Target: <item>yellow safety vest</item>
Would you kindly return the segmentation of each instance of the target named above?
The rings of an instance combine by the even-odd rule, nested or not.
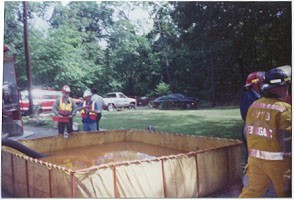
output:
[[[245,128],[246,132],[248,147],[248,151],[249,157],[253,157],[268,160],[284,160],[284,153],[281,148],[281,143],[284,138],[280,138],[279,131],[280,130],[286,131],[290,133],[292,129],[291,124],[291,105],[287,103],[281,101],[277,99],[263,97],[252,104],[249,109],[247,115],[246,120],[246,124]]]
[[[89,115],[90,119],[92,120],[96,120],[96,118],[97,114],[95,112],[91,112],[90,110]],[[88,117],[87,116],[87,114],[83,108],[80,113],[81,113],[81,117],[84,118]],[[92,111],[95,110],[95,103],[96,102],[92,101],[91,108]],[[86,101],[83,102],[83,107],[87,106],[86,105]]]
[[[59,106],[59,110],[62,111],[67,111],[71,112],[73,109],[72,105],[72,101],[70,97],[68,99],[69,103],[66,104],[63,99],[63,97],[60,98]]]

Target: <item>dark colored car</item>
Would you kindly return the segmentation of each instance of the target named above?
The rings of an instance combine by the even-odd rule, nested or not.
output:
[[[162,109],[172,109],[176,108],[185,109],[196,109],[198,104],[199,100],[198,98],[186,96],[182,94],[178,93],[173,93],[168,95],[159,97],[149,103],[155,108]]]
[[[154,100],[156,98],[150,97],[142,96],[144,97],[136,97],[137,101],[137,105],[140,106],[147,106],[150,102]]]

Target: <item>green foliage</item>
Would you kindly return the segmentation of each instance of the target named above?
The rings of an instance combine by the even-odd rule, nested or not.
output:
[[[24,50],[23,42],[23,38],[22,17],[22,3],[20,2],[5,2],[4,5],[4,19],[5,23],[4,28],[4,43],[10,46],[10,50],[11,48],[10,52],[12,52],[18,55],[17,62],[18,60],[17,70],[19,77],[18,76],[19,81],[21,84],[25,82],[26,78],[25,72],[25,68],[19,66],[24,65],[25,58],[20,56],[19,55],[23,54]]]
[[[170,86],[167,84],[163,82],[160,82],[156,87],[154,93],[152,93],[156,96],[160,96],[169,94],[171,92],[170,90]]]
[[[135,129],[146,130],[150,124],[155,130],[169,133],[188,134],[200,136],[215,137],[226,138],[241,139],[241,131],[243,122],[241,118],[239,108],[235,107],[219,107],[214,109],[206,109],[190,111],[189,112],[181,110],[164,110],[166,111],[152,109],[148,110],[125,110],[121,112],[103,112],[103,116],[100,122],[101,129],[111,130],[126,129]],[[53,126],[52,118],[49,116],[43,118],[45,127],[52,128]],[[28,117],[24,117],[24,121],[25,125],[31,125],[36,126],[37,124],[30,122]],[[77,122],[82,128],[82,122],[80,116],[74,117],[74,122]]]
[[[253,71],[267,70],[277,66],[291,63],[291,2],[285,2],[148,2],[97,2],[91,1],[77,2],[73,1],[64,7],[60,2],[28,2],[29,14],[29,41],[33,84],[58,89],[65,84],[70,84],[75,95],[80,96],[86,88],[96,87],[101,94],[113,91],[121,91],[128,95],[144,96],[148,94],[160,95],[168,92],[166,91],[156,91],[163,81],[169,85],[168,91],[182,93],[191,96],[195,96],[214,105],[218,104],[236,103],[239,98],[238,94],[248,74]],[[4,33],[4,42],[11,47],[11,53],[17,53],[17,69],[19,85],[24,90],[27,86],[23,36],[23,7],[22,2],[6,2],[5,4]],[[131,12],[139,9],[147,11],[154,25],[148,33],[142,31],[147,27],[143,20],[132,21]],[[37,16],[48,22],[48,29],[43,30],[35,24]]]
[[[172,16],[176,23],[179,31],[181,35],[180,48],[177,46],[176,52],[181,52],[185,49],[183,54],[174,53],[174,55],[178,55],[172,66],[184,69],[177,72],[177,76],[181,76],[176,85],[186,85],[186,81],[193,80],[189,77],[189,73],[194,74],[194,83],[197,88],[198,93],[211,94],[209,98],[202,96],[202,98],[227,102],[239,98],[236,94],[244,83],[247,76],[250,72],[260,70],[267,70],[280,65],[291,63],[290,48],[285,42],[291,43],[290,30],[290,26],[291,21],[290,14],[291,7],[289,3],[282,2],[278,3],[274,2],[210,2],[173,2],[175,9]],[[186,63],[181,60],[186,60],[187,56],[190,62]],[[276,52],[285,51],[284,55]],[[188,74],[184,74],[186,69],[188,69]],[[183,80],[182,84],[179,80]],[[195,56],[188,56],[192,54]]]
[[[152,125],[158,131],[173,133],[189,134],[201,136],[215,137],[228,138],[241,139],[242,121],[240,114],[239,108],[235,107],[222,107],[224,108],[209,109],[197,110],[189,112],[178,110],[159,111],[161,110],[143,110],[129,111],[125,110],[122,112],[104,112],[100,123],[100,127],[107,130],[126,129],[147,129],[148,125]]]

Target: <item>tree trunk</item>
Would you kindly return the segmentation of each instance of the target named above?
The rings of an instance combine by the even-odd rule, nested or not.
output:
[[[212,107],[215,107],[216,106],[215,99],[215,67],[213,63],[213,60],[211,50],[210,52],[210,57],[211,73],[211,95]]]

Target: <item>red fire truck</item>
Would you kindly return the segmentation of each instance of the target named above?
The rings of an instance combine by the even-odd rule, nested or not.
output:
[[[2,137],[5,136],[19,136],[23,135],[23,125],[22,118],[20,110],[19,101],[19,94],[17,84],[17,78],[15,68],[16,70],[16,61],[15,56],[8,56],[4,54],[3,57],[3,72],[2,107]],[[4,52],[5,52],[7,48],[5,45],[4,48]]]

